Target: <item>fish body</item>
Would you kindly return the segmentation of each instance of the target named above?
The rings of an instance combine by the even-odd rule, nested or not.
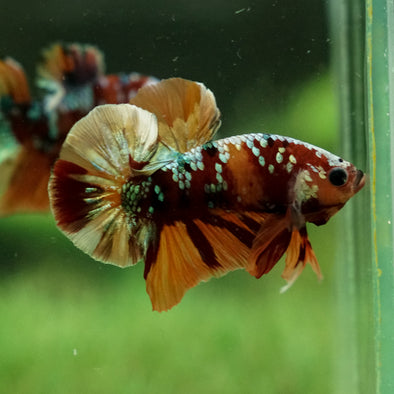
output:
[[[21,212],[49,211],[47,187],[52,166],[71,127],[97,105],[112,103],[126,103],[135,96],[140,87],[157,82],[156,78],[135,73],[125,74],[105,74],[103,56],[98,49],[90,45],[70,44],[54,44],[43,51],[41,60],[37,69],[37,83],[38,93],[36,98],[32,98],[24,71],[21,65],[9,57],[0,61],[0,170],[3,174],[0,186],[0,216]]]
[[[287,254],[283,276],[290,287],[308,261],[320,278],[320,269],[307,235],[306,222],[322,225],[364,186],[365,176],[350,163],[322,149],[288,137],[266,134],[248,134],[217,140],[212,139],[220,124],[220,115],[213,94],[201,84],[176,78],[142,88],[130,104],[99,106],[72,128],[64,144],[50,183],[51,204],[58,226],[80,248],[98,260],[124,267],[144,260],[147,290],[155,310],[167,310],[180,301],[187,290],[202,281],[242,267],[257,278],[269,272],[282,256]]]

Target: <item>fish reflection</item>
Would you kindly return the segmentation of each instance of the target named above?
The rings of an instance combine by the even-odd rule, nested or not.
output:
[[[32,99],[25,73],[21,65],[9,57],[0,61],[0,216],[21,212],[49,211],[49,204],[47,188],[51,168],[58,155],[63,142],[71,127],[97,105],[111,103],[127,103],[141,87],[158,82],[156,78],[135,73],[107,75],[104,72],[103,54],[95,46],[75,44],[56,44],[43,51],[37,70],[37,78],[38,98]]]

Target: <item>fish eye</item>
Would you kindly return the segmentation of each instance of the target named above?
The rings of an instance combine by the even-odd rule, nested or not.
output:
[[[347,181],[348,177],[347,172],[342,168],[333,168],[329,174],[329,179],[332,185],[336,186],[340,186],[344,185]]]

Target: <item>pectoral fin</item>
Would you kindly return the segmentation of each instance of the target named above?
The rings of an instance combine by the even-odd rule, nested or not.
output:
[[[310,263],[314,271],[320,280],[322,277],[320,268],[314,252],[309,241],[304,219],[300,211],[295,204],[288,209],[286,215],[279,215],[273,214],[267,217],[263,223],[254,240],[248,262],[247,271],[252,275],[258,278],[267,273],[272,269],[282,256],[286,253],[285,268],[281,276],[287,281],[287,285],[282,288],[281,292],[286,291],[295,281],[301,273],[307,262]]]
[[[285,269],[282,274],[282,278],[286,279],[287,284],[281,288],[281,292],[285,292],[289,288],[290,288],[301,273],[307,263],[310,263],[319,280],[322,279],[322,276],[318,262],[308,237],[306,227],[302,227],[301,229],[293,228],[290,241],[286,253]]]
[[[263,274],[267,274],[276,264],[285,252],[288,247],[290,241],[291,233],[288,228],[288,220],[286,216],[273,214],[266,218],[256,236],[254,240],[248,263],[247,272],[259,279]]]

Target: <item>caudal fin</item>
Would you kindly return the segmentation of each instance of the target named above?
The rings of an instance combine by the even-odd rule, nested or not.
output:
[[[6,103],[9,105],[19,104],[28,104],[30,101],[30,96],[29,89],[26,77],[23,69],[21,65],[17,62],[11,58],[7,58],[4,60],[0,60],[0,103],[4,102],[5,98],[9,98],[10,102]]]
[[[31,173],[33,167],[31,161],[25,160],[28,149],[23,147],[21,143],[25,135],[26,121],[26,112],[30,105],[31,100],[27,80],[22,66],[10,57],[0,61],[0,175],[0,216],[13,213],[22,210],[30,210],[31,198],[27,202],[26,195],[26,190],[29,190],[29,178],[25,178],[27,168]],[[24,165],[29,161],[29,167]],[[38,186],[34,183],[33,187]]]
[[[60,157],[56,164],[50,181],[49,190],[52,210],[59,228],[81,249],[98,260],[124,267],[136,263],[145,256],[147,246],[154,231],[154,225],[149,221],[128,215],[122,205],[121,196],[123,184],[133,181],[133,177],[143,174],[144,167],[151,159],[157,149],[158,128],[156,119],[153,114],[129,104],[110,105],[112,104],[97,107],[74,125],[67,137],[60,153]]]

